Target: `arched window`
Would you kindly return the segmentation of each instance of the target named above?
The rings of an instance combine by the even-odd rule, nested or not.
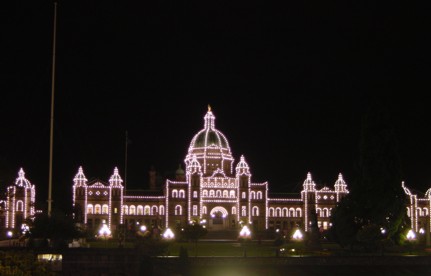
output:
[[[209,196],[212,197],[216,196],[215,195],[215,194],[214,190],[210,190],[209,192]]]
[[[298,217],[302,217],[302,210],[300,208],[296,208],[296,216]]]
[[[123,205],[123,213],[124,215],[128,215],[128,206],[127,205]]]
[[[136,207],[133,205],[132,204],[129,208],[129,214],[131,215],[135,215],[136,213]]]
[[[227,198],[228,196],[228,191],[227,190],[223,190],[223,198]]]
[[[244,192],[242,192],[242,199],[245,199],[246,197],[246,193]]]
[[[281,208],[279,207],[278,206],[275,210],[275,216],[277,217],[281,217]]]
[[[262,193],[263,192],[259,191],[257,193],[257,199],[262,199]]]
[[[410,207],[407,207],[407,216],[410,217]]]
[[[175,215],[182,215],[182,207],[180,205],[176,205],[178,206],[175,206]]]
[[[158,209],[156,205],[153,205],[151,208],[151,215],[157,215],[158,213]]]
[[[87,214],[93,214],[94,210],[93,209],[93,205],[92,204],[88,204],[87,207]]]
[[[233,198],[235,197],[235,192],[236,191],[232,190],[228,193],[230,193],[230,197]]]
[[[246,216],[247,215],[246,212],[246,206],[242,206],[241,211],[241,216]]]
[[[289,217],[296,217],[296,214],[294,208],[289,208]]]
[[[108,214],[109,210],[108,212],[109,208],[107,204],[104,204],[102,207],[102,214]]]
[[[256,206],[255,205],[252,209],[252,216],[259,216],[259,208]]]
[[[159,211],[160,215],[164,215],[165,212],[164,211],[165,209],[163,205],[160,205],[159,207]]]
[[[18,200],[16,203],[16,211],[23,211],[23,202],[22,200]]]
[[[198,210],[197,212],[198,208],[197,210],[198,206],[197,205],[193,205],[193,216],[197,216],[198,214]]]
[[[101,214],[101,205],[100,204],[96,204],[95,207],[95,214]]]
[[[269,209],[269,217],[274,217],[274,209],[275,208],[271,207]]]
[[[193,191],[193,198],[197,198],[198,196],[198,195],[197,191]]]
[[[231,213],[234,215],[236,215],[237,214],[236,207],[232,207]]]
[[[142,205],[138,205],[137,208],[137,215],[143,215],[144,214],[143,210],[143,206]]]
[[[222,193],[221,190],[217,190],[216,193],[216,197],[222,197]]]
[[[285,206],[283,209],[282,207],[282,216],[284,217],[288,217],[288,210]]]
[[[144,208],[144,215],[150,215],[150,206],[146,205]]]
[[[202,212],[203,214],[207,214],[207,207],[205,206],[202,207]]]
[[[203,197],[207,197],[208,195],[208,191],[207,190],[203,190],[202,195]]]
[[[322,217],[323,213],[322,215],[322,211],[321,208],[316,208],[316,215],[317,213],[318,217]]]
[[[428,208],[424,207],[426,208],[423,208],[424,214],[426,216],[428,216],[429,215]]]
[[[324,208],[322,209],[323,213],[323,217],[328,217],[329,210],[327,209],[329,208]]]
[[[256,192],[252,191],[250,193],[250,199],[255,199],[255,193]]]
[[[178,191],[175,189],[173,189],[172,192],[172,198],[177,198],[178,196]]]
[[[181,189],[180,191],[179,189],[179,198],[185,198],[185,191]]]

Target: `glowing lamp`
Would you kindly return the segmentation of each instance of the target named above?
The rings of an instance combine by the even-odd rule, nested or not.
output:
[[[297,229],[294,233],[292,237],[294,240],[301,240],[303,237],[303,235],[299,229]]]
[[[414,240],[416,237],[416,235],[413,230],[410,229],[407,234],[407,236],[406,236],[408,240]]]
[[[175,235],[174,234],[170,228],[167,228],[163,234],[162,233],[163,238],[169,240],[173,239]]]
[[[241,238],[249,238],[251,234],[251,232],[247,225],[244,225],[239,234]]]

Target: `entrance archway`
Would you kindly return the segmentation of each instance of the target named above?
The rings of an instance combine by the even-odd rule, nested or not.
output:
[[[220,230],[225,229],[229,226],[228,225],[226,218],[228,217],[228,212],[225,208],[220,206],[215,206],[210,212],[210,226],[212,230]]]

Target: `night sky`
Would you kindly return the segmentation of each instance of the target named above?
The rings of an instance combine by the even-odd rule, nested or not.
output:
[[[427,27],[429,19],[422,8],[393,2],[389,5],[372,1],[290,1],[282,6],[268,2],[264,3],[229,1],[59,1],[58,9],[54,152],[54,207],[70,208],[73,175],[81,164],[88,179],[108,180],[117,165],[124,180],[125,134],[127,130],[131,142],[128,147],[128,187],[148,189],[148,170],[153,164],[161,177],[171,175],[184,160],[191,139],[203,126],[203,118],[210,103],[216,118],[216,127],[226,135],[236,160],[244,153],[256,182],[269,181],[271,192],[299,193],[308,171],[319,186],[333,185],[339,172],[343,173],[347,182],[353,181],[358,160],[361,119],[371,102],[377,101],[393,110],[393,120],[398,139],[405,180],[408,186],[423,192],[431,186],[431,130],[430,101],[425,98],[430,92],[430,36]],[[53,7],[51,1],[15,1],[11,8],[2,9],[2,43],[0,86],[1,96],[0,119],[0,185],[2,189],[13,182],[20,167],[24,168],[26,175],[37,187],[37,201],[44,203],[47,195],[49,148]]]

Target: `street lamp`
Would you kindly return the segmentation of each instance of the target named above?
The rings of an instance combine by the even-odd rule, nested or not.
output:
[[[239,234],[240,239],[244,244],[244,257],[248,256],[247,255],[245,242],[251,238],[251,232],[247,225],[244,225],[241,230]]]
[[[7,236],[9,240],[9,246],[11,246],[11,240],[13,236],[13,232],[9,230],[8,232],[7,230]]]
[[[302,231],[301,233],[300,229],[297,229],[294,233],[292,237],[294,240],[298,241],[302,240],[303,236]]]
[[[104,219],[102,222],[102,224],[101,229],[100,227],[98,234],[99,232],[99,237],[103,237],[105,241],[105,248],[106,246],[106,242],[107,238],[111,236],[111,231],[105,221]]]
[[[175,235],[174,234],[170,228],[167,228],[163,234],[162,235],[163,238],[167,240],[171,240],[174,239]]]

